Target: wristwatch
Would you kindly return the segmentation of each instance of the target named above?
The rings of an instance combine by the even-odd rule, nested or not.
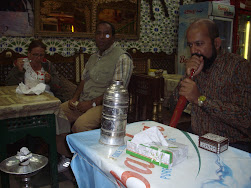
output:
[[[198,97],[198,106],[200,106],[200,107],[204,105],[202,104],[206,101],[206,97],[204,95],[200,95],[202,96]]]

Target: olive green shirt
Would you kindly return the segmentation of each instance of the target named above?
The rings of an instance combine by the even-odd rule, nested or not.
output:
[[[83,91],[80,96],[80,101],[92,100],[93,99],[104,94],[107,88],[111,85],[113,80],[122,80],[125,87],[127,87],[132,73],[133,68],[133,64],[130,55],[119,46],[118,43],[115,43],[101,55],[97,52],[90,57],[86,65],[82,78],[85,82]]]

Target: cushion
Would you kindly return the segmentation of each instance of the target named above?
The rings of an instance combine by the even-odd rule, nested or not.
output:
[[[67,79],[63,76],[60,76],[60,87],[56,88],[51,88],[51,89],[55,96],[56,97],[60,99],[62,103],[67,101],[71,99],[72,99],[73,96],[77,88],[77,85],[73,83]]]

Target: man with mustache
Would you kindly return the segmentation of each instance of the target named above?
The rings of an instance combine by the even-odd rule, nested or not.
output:
[[[251,152],[251,66],[250,62],[235,54],[224,52],[221,48],[221,40],[219,36],[219,32],[216,24],[211,19],[201,19],[192,23],[187,30],[187,44],[190,49],[191,56],[186,63],[186,71],[187,77],[182,80],[174,93],[174,99],[178,99],[179,95],[183,95],[192,105],[191,114],[191,131],[198,135],[203,135],[209,132],[229,138],[230,145],[246,151]],[[189,77],[193,68],[195,71],[193,79],[189,79]]]

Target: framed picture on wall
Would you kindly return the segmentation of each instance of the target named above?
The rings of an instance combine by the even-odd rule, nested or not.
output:
[[[35,35],[40,36],[73,37],[90,38],[94,38],[94,34],[96,29],[96,25],[99,21],[103,20],[111,22],[115,26],[117,33],[116,38],[123,39],[138,39],[140,31],[140,0],[109,0],[105,1],[75,0],[35,0]]]
[[[32,36],[34,33],[34,0],[10,0],[6,1],[1,1],[0,6],[0,35],[3,36]]]

